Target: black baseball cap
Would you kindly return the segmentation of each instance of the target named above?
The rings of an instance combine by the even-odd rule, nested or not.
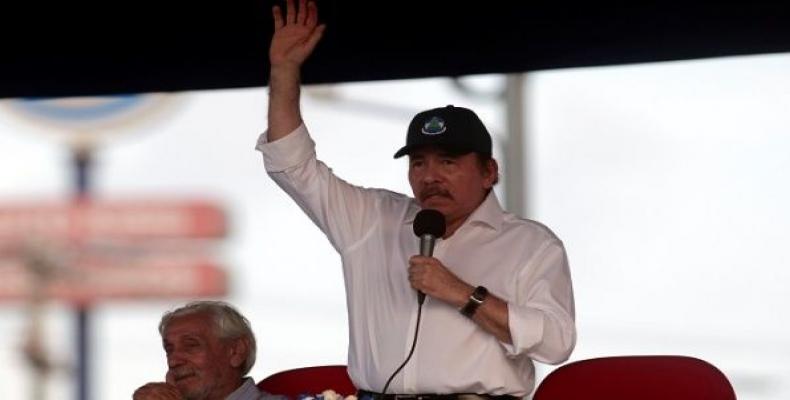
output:
[[[394,158],[398,158],[409,153],[418,148],[426,146],[434,146],[451,151],[462,153],[477,152],[491,155],[492,151],[492,139],[487,129],[477,115],[470,109],[449,105],[444,107],[427,110],[419,113],[412,119],[407,132],[406,145],[395,153]]]

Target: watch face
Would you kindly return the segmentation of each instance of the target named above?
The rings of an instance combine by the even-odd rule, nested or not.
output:
[[[477,286],[469,298],[467,304],[459,311],[464,315],[470,318],[474,315],[477,309],[483,302],[488,294],[488,290],[482,286]]]
[[[488,290],[484,287],[482,286],[478,286],[474,291],[472,295],[473,298],[479,302],[482,302],[488,294]]]

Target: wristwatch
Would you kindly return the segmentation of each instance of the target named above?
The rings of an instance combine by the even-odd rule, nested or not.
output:
[[[479,306],[481,305],[488,295],[488,290],[483,286],[477,286],[473,292],[469,297],[468,302],[459,310],[461,314],[467,317],[472,318]]]

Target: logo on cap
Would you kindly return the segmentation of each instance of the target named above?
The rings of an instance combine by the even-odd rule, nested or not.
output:
[[[446,131],[446,127],[445,122],[442,118],[435,116],[423,125],[421,132],[427,135],[437,135],[442,133]]]

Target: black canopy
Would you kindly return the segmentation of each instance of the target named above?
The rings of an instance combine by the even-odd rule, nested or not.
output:
[[[304,69],[304,83],[322,83],[514,72],[570,67],[604,65],[790,51],[790,2],[721,2],[709,3],[639,2],[608,4],[597,2],[473,1],[419,0],[319,0],[321,19],[329,25],[324,39]],[[272,30],[271,11],[272,0],[178,1],[121,1],[96,4],[61,2],[54,4],[28,3],[20,8],[2,11],[0,82],[0,97],[62,96],[264,86],[268,72],[267,51]]]

